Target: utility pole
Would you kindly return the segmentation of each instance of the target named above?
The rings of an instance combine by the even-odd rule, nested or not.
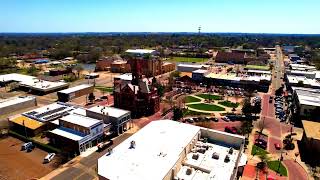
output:
[[[283,159],[282,152],[283,154],[283,149],[281,149],[280,152],[281,153],[280,156],[278,167],[277,172],[279,173],[280,166]]]
[[[25,137],[28,138],[27,134],[27,130],[25,124],[25,120],[22,121],[24,127],[25,133]]]

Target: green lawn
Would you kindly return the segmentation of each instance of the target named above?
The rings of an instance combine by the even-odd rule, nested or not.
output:
[[[169,59],[169,61],[180,62],[202,62],[200,63],[208,61],[208,58],[200,58],[184,57],[173,57]]]
[[[208,115],[208,116],[212,114],[208,113],[206,113],[198,112],[190,110],[185,110],[183,113],[184,118],[186,116],[195,116]]]
[[[226,107],[235,108],[237,108],[239,105],[238,101],[237,103],[234,103],[230,101],[223,101],[221,102],[217,102],[220,104]]]
[[[253,65],[246,65],[245,68],[249,69],[264,70],[269,70],[270,69],[269,66],[265,66]]]
[[[271,161],[267,162],[268,168],[274,171],[279,173],[280,174],[283,176],[287,176],[287,169],[285,167],[280,161],[276,160],[277,161]],[[279,166],[279,162],[280,164],[280,169]],[[278,172],[278,168],[279,168],[279,172]]]
[[[205,94],[198,94],[200,95],[195,95],[204,99],[218,100],[222,100],[222,97],[217,95]]]
[[[186,103],[198,102],[202,101],[201,100],[195,97],[191,96],[187,96],[186,99]]]
[[[106,92],[113,92],[113,88],[111,87],[99,86],[95,86],[95,88],[101,91]]]
[[[198,109],[198,110],[211,111],[225,111],[225,108],[215,105],[200,103],[199,104],[195,104],[187,105],[191,108]]]
[[[253,145],[251,153],[251,155],[257,155],[257,156],[261,155],[268,154],[268,152],[261,148],[255,145]]]

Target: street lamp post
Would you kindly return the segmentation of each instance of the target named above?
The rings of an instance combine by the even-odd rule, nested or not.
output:
[[[283,154],[283,149],[281,149],[280,152],[281,153],[280,156],[278,166],[277,172],[279,173],[281,162],[283,159],[282,152]]]

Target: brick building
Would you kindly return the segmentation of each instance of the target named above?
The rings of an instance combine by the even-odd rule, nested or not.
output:
[[[114,106],[117,108],[123,109],[131,111],[131,117],[138,117],[151,115],[160,110],[159,103],[160,105],[160,99],[157,93],[157,89],[151,85],[151,83],[147,80],[142,78],[142,74],[145,72],[153,72],[151,71],[143,71],[145,63],[150,61],[147,59],[141,59],[138,57],[131,57],[130,62],[132,73],[132,78],[131,82],[123,80],[119,80],[114,86]]]

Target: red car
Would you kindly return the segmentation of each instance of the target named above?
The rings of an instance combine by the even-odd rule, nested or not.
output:
[[[233,127],[226,126],[225,128],[225,132],[232,133],[233,134],[237,134],[237,128]]]
[[[277,150],[280,150],[281,148],[281,147],[279,143],[275,143],[274,145]]]

